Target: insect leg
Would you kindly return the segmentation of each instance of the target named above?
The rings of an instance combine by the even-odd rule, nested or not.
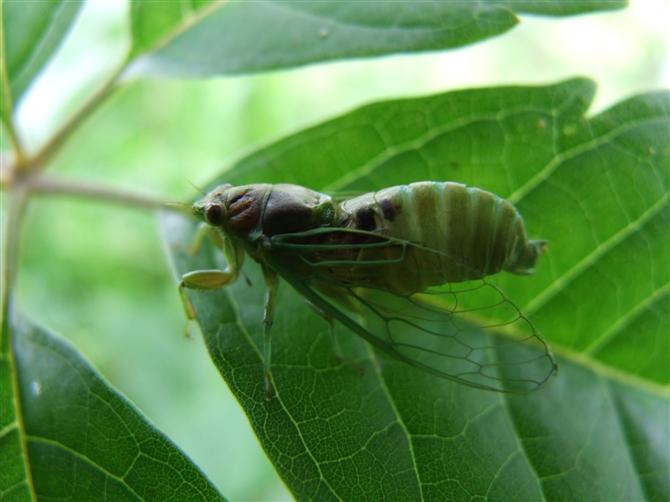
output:
[[[191,303],[186,294],[186,289],[197,289],[202,290],[217,289],[225,286],[235,281],[239,275],[244,256],[243,250],[229,239],[224,239],[222,233],[216,232],[216,236],[215,244],[223,249],[227,264],[225,270],[215,269],[206,269],[193,271],[183,274],[179,286],[179,293],[183,303],[186,315],[189,320],[195,319],[195,312]],[[203,237],[196,237],[201,241]]]
[[[266,400],[271,400],[272,396],[272,388],[270,379],[271,361],[271,329],[274,317],[274,309],[276,302],[276,295],[278,287],[278,278],[276,272],[263,265],[262,268],[267,287],[265,297],[263,320],[263,339],[264,343],[263,352],[264,376],[264,382],[266,394]]]

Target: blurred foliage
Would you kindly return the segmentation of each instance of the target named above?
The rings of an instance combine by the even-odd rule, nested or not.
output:
[[[3,23],[3,50],[4,68],[9,78],[9,89],[12,99],[8,100],[6,95],[0,102],[0,114],[4,116],[11,115],[13,104],[18,103],[26,90],[65,37],[82,4],[81,0],[70,1],[66,0],[55,0],[37,9],[27,8],[19,2],[7,2],[2,7],[3,19],[11,19],[12,23]]]

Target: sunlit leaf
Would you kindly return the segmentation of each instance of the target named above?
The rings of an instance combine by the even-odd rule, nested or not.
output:
[[[244,158],[213,183],[291,182],[329,191],[369,190],[424,179],[457,181],[491,190],[515,202],[532,236],[549,240],[549,251],[533,276],[498,275],[496,281],[531,317],[558,356],[559,372],[545,388],[528,396],[507,396],[456,385],[384,357],[341,326],[337,331],[350,363],[342,364],[333,356],[326,322],[305,306],[300,296],[284,283],[280,288],[280,302],[273,329],[273,376],[277,398],[265,402],[260,358],[263,278],[252,262],[245,268],[254,286],[241,281],[221,291],[192,292],[191,297],[212,359],[248,414],[252,426],[288,487],[299,499],[469,499],[473,497],[514,500],[663,500],[670,497],[670,373],[667,362],[670,351],[670,263],[667,258],[670,247],[670,106],[667,92],[635,96],[594,117],[585,116],[595,89],[587,80],[572,80],[552,86],[480,89],[373,104],[296,134]],[[165,221],[164,229],[178,272],[223,266],[221,255],[208,246],[196,257],[185,252],[191,242],[195,224],[175,216]]]
[[[25,2],[17,0],[2,1],[0,21],[1,25],[0,78],[1,96],[0,113],[4,116],[10,113],[34,79],[48,61],[60,44],[76,18],[82,4],[82,0],[54,0],[46,2]]]
[[[103,498],[114,500],[221,500],[220,496],[199,469],[161,433],[154,428],[133,406],[114,389],[68,344],[60,338],[24,321],[14,331],[14,365],[1,364],[0,421],[0,494],[4,500],[31,500],[31,493],[39,499],[96,500]],[[31,472],[27,477],[19,471],[23,465]]]
[[[465,45],[503,33],[518,24],[517,14],[567,15],[624,7],[624,0],[570,2],[525,0],[474,2],[455,2],[451,1],[417,2],[377,1],[373,2],[331,1],[308,2],[291,0],[228,1],[161,4],[160,9],[150,0],[132,0],[131,16],[133,44],[132,55],[141,57],[135,68],[137,72],[193,76],[246,73],[295,66],[324,61],[453,48]]]

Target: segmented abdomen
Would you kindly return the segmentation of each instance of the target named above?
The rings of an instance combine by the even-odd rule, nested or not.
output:
[[[403,249],[393,245],[386,249],[368,249],[359,254],[360,261],[381,260],[383,264],[368,268],[367,280],[377,286],[404,292],[422,291],[428,286],[480,278],[504,269],[516,273],[532,273],[536,261],[544,246],[544,241],[529,241],[522,218],[512,204],[490,192],[452,182],[420,182],[388,188],[344,201],[341,206],[349,218],[347,225],[352,228],[374,232],[414,244]],[[402,260],[398,260],[400,251],[405,253]]]

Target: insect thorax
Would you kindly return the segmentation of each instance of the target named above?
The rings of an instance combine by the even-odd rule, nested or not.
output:
[[[336,216],[337,205],[330,196],[301,186],[289,184],[277,184],[272,186],[263,210],[261,225],[262,233],[267,236],[305,231],[320,227],[332,225]]]

